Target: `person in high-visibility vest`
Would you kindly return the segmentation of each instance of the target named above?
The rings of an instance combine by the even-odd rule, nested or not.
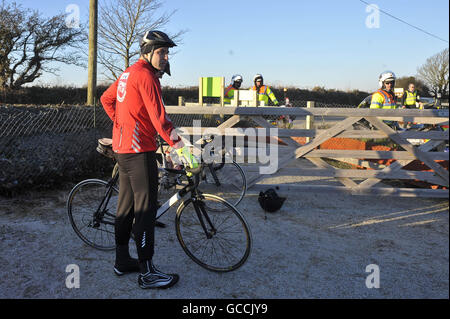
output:
[[[386,71],[379,75],[379,90],[373,93],[370,106],[371,109],[396,109],[396,102],[394,92],[393,94],[395,83],[396,77],[394,73],[390,71]]]
[[[414,83],[409,83],[408,88],[404,93],[402,97],[401,104],[403,109],[414,109],[417,107],[421,109],[423,109],[423,103],[420,103],[420,98],[417,91],[416,92]],[[403,126],[403,128],[407,128],[410,126],[411,122],[405,122]]]
[[[231,78],[231,84],[226,87],[224,91],[224,104],[231,104],[231,101],[234,97],[234,91],[239,89],[240,88],[243,81],[243,79],[241,75],[237,74]]]
[[[257,92],[258,98],[258,102],[259,102],[261,106],[269,106],[269,98],[275,106],[278,106],[279,104],[274,94],[270,88],[266,85],[264,85],[263,80],[263,76],[260,74],[256,74],[254,77],[253,82],[254,80],[254,85],[251,90],[256,90]]]
[[[416,108],[416,103],[420,102],[420,98],[417,91],[416,89],[415,91],[415,87],[414,83],[410,83],[407,90],[403,94],[401,102],[402,108],[407,108],[409,109]]]
[[[386,71],[381,73],[379,77],[379,90],[378,90],[372,94],[370,109],[396,109],[396,100],[394,92],[395,83],[396,77],[393,71]],[[384,121],[387,124],[391,126],[395,129],[399,129],[398,122]]]

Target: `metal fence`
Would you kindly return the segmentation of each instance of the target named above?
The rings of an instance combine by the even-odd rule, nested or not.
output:
[[[95,147],[97,137],[105,132],[111,131],[111,122],[104,112],[98,108],[76,107],[57,108],[53,107],[26,107],[0,106],[0,194],[25,189],[34,186],[46,187],[55,185],[59,182],[90,172],[104,166],[103,160],[92,156],[91,148]]]

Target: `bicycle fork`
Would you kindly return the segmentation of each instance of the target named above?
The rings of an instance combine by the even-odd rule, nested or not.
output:
[[[198,200],[194,197],[193,200],[193,204],[198,218],[207,238],[207,239],[211,239],[216,233],[216,230],[212,222],[209,217],[204,208],[204,203]],[[208,230],[207,226],[205,223],[205,219],[208,225],[209,225],[210,229]]]
[[[213,178],[216,186],[219,187],[221,184],[219,180],[215,171],[217,170],[213,167],[213,164],[209,164],[208,167]]]

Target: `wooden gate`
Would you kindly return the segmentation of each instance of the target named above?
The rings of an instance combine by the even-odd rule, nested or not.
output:
[[[168,114],[192,114],[215,115],[219,118],[232,116],[215,128],[181,127],[184,134],[192,134],[209,130],[218,135],[233,136],[242,136],[245,132],[243,128],[236,125],[243,120],[251,121],[259,134],[263,133],[273,143],[277,143],[278,151],[276,173],[288,176],[312,176],[333,178],[340,185],[314,185],[303,182],[289,183],[277,183],[278,188],[286,192],[341,192],[357,195],[381,195],[423,197],[448,197],[449,176],[448,171],[448,152],[443,151],[449,140],[448,131],[395,131],[383,121],[399,121],[435,125],[448,125],[448,110],[415,110],[405,109],[393,110],[371,109],[326,108],[229,107],[166,106]],[[361,140],[372,140],[383,139],[398,147],[394,150],[326,149],[321,148],[322,144],[334,138],[349,138]],[[272,174],[261,174],[261,163],[243,165],[247,178],[249,192],[254,192],[276,186],[263,181],[271,178]],[[266,118],[276,118],[282,115],[294,115],[297,119],[315,118],[317,123],[308,129],[276,129]],[[382,181],[399,181],[421,181],[426,185],[435,184],[434,188],[400,185],[386,185]],[[353,128],[354,124],[364,119],[375,129],[357,130]],[[428,169],[419,171],[407,169],[407,165],[415,161],[422,163]],[[352,168],[339,168],[330,164],[330,160],[353,164]],[[306,159],[312,165],[290,165],[299,159]],[[421,145],[413,145],[411,141],[419,139],[427,141]],[[374,161],[389,160],[389,165],[379,165]],[[301,138],[308,138],[307,144],[300,142]],[[246,152],[253,153],[248,148]]]

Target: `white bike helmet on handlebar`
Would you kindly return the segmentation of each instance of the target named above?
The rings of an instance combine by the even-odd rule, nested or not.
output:
[[[385,81],[395,81],[396,79],[395,73],[391,71],[386,71],[382,73],[381,73],[379,77],[379,88],[382,88]]]

